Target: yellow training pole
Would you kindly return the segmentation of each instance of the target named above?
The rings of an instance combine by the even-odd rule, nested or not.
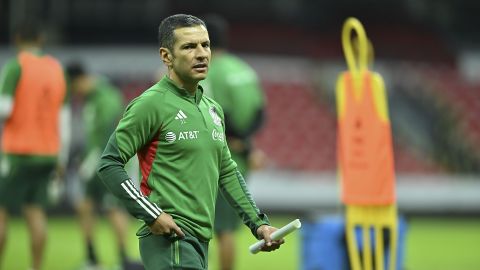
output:
[[[398,225],[397,216],[393,217],[392,216],[391,224],[389,224],[390,226],[390,258],[389,269],[391,270],[395,270],[396,266],[397,257],[398,241]]]
[[[355,18],[348,18],[343,27],[342,34],[342,44],[345,55],[347,66],[353,77],[355,88],[356,89],[360,90],[361,80],[361,74],[367,70],[368,62],[368,43],[364,28],[360,22]],[[357,34],[358,56],[357,60],[354,53],[354,47],[352,44],[352,32]],[[361,93],[357,93],[357,97],[358,95]]]
[[[384,257],[383,232],[383,228],[388,228],[390,232],[390,259],[388,267],[389,270],[395,270],[396,266],[397,240],[398,240],[397,225],[397,212],[394,200],[392,204],[382,205],[364,205],[346,204],[346,221],[345,228],[346,232],[348,253],[352,270],[373,270],[373,261],[377,270],[383,270],[385,263]],[[362,24],[356,18],[348,18],[344,24],[342,32],[342,44],[348,68],[349,73],[352,77],[354,95],[360,100],[362,98],[363,82],[363,76],[372,76],[372,83],[371,87],[375,97],[375,106],[380,117],[384,122],[389,122],[386,98],[383,80],[380,75],[372,72],[368,70],[369,63],[373,63],[373,45],[369,42]],[[346,87],[345,76],[343,73],[337,85],[337,96],[338,114],[340,118],[345,112],[345,95],[344,88]],[[360,254],[356,238],[355,229],[359,225],[362,231],[363,253],[363,260],[360,260]],[[371,251],[371,230],[373,227],[375,252]],[[356,42],[352,42],[353,38],[352,34],[356,34]],[[372,259],[372,253],[374,253],[374,262]],[[342,178],[342,171],[338,173]],[[360,181],[363,179],[356,179]],[[354,48],[356,48],[356,54]]]
[[[384,256],[383,251],[384,247],[383,242],[383,227],[380,225],[375,225],[375,229],[374,227],[375,233],[375,261],[376,269],[379,270],[383,270],[384,268]]]
[[[367,68],[367,38],[362,24],[356,18],[348,18],[343,27],[342,34],[342,43],[348,68],[351,73],[353,78],[354,88],[358,90],[356,97],[361,95],[358,91],[361,91],[361,75]],[[348,217],[352,214],[356,217],[356,213],[347,214],[352,211],[347,211],[346,229],[348,250],[351,263],[352,270],[358,270],[362,269],[360,262],[360,256],[356,239],[355,228],[357,223],[351,221]],[[370,259],[365,259],[371,257],[369,250],[369,240],[367,244],[366,238],[368,240],[368,230],[363,223],[362,226],[362,231],[364,251],[364,264],[363,269],[371,269],[371,264]],[[352,32],[357,34],[358,55],[358,59],[356,59],[353,46],[352,45]]]
[[[346,236],[348,252],[349,255],[351,268],[354,270],[359,269],[361,269],[360,257],[359,254],[355,231],[355,223],[346,221]],[[347,213],[349,210],[347,207]],[[348,213],[347,214],[348,217]]]

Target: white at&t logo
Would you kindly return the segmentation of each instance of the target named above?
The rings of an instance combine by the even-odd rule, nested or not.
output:
[[[165,140],[170,143],[171,143],[177,140],[177,141],[186,140],[194,140],[198,139],[198,137],[199,131],[182,131],[178,133],[178,138],[177,135],[175,133],[170,131],[171,132],[167,132],[165,136]]]
[[[166,141],[170,143],[175,141],[176,139],[176,137],[175,133],[170,131],[171,132],[167,132],[165,136]]]
[[[221,132],[219,132],[215,129],[213,129],[212,132],[212,138],[213,140],[217,140],[223,142],[224,140],[224,134]]]
[[[178,138],[179,142],[181,140],[188,140],[197,139],[199,131],[182,131],[184,132],[179,132]]]

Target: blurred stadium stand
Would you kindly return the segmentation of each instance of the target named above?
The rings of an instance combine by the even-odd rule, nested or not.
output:
[[[126,100],[130,100],[158,79],[165,71],[157,54],[156,32],[158,24],[166,15],[181,12],[199,15],[215,12],[225,15],[232,24],[230,43],[233,51],[244,57],[258,72],[267,97],[268,113],[266,126],[257,136],[256,143],[268,156],[270,161],[268,169],[253,174],[250,184],[260,205],[279,211],[300,211],[339,208],[336,174],[335,142],[336,120],[334,97],[335,84],[338,73],[345,69],[340,39],[341,26],[347,16],[356,16],[363,22],[375,47],[376,59],[375,69],[384,76],[388,93],[395,145],[395,159],[399,185],[398,190],[400,210],[411,212],[480,212],[478,175],[480,171],[480,93],[480,36],[475,28],[480,2],[472,0],[458,1],[432,1],[422,0],[400,1],[357,1],[351,0],[329,1],[289,0],[269,1],[233,1],[211,0],[198,1],[170,0],[99,0],[2,0],[0,4],[0,65],[15,53],[7,43],[14,23],[30,16],[44,19],[49,40],[48,50],[64,61],[82,59],[92,71],[109,76],[124,92]]]

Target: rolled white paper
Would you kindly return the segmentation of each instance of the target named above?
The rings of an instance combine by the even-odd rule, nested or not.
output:
[[[287,235],[301,227],[301,223],[299,219],[295,219],[295,220],[284,226],[271,234],[271,239],[274,240],[279,240],[283,238]],[[265,240],[263,239],[253,244],[249,247],[250,252],[253,254],[257,254],[265,244]]]

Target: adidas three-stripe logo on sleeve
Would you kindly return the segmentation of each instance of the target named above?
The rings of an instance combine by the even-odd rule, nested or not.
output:
[[[162,212],[162,211],[156,204],[149,201],[145,196],[140,193],[136,187],[135,187],[130,179],[129,179],[120,184],[122,187],[127,193],[130,197],[132,199],[148,213],[154,219],[156,219]]]

